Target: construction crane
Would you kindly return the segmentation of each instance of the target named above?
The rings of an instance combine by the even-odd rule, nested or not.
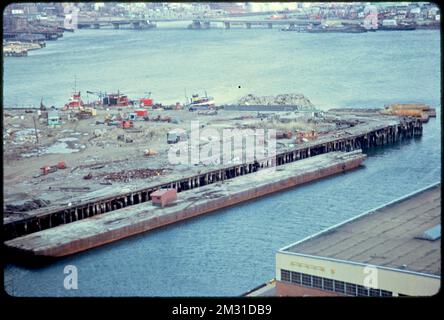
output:
[[[99,92],[87,91],[87,94],[90,94],[95,95],[99,97],[101,99],[107,96],[107,94],[106,93],[102,93],[101,91]]]
[[[105,93],[100,92],[86,91],[88,96],[87,100],[89,101],[89,94],[91,94],[97,96],[99,99],[99,104],[103,104],[103,102],[104,98],[108,95]]]

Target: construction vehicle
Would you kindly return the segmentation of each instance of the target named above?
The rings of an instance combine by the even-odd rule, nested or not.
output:
[[[158,116],[151,119],[153,121],[168,122],[168,123],[171,122],[171,118],[170,116],[166,116],[156,115]]]
[[[66,169],[66,165],[64,161],[59,161],[57,165],[47,166],[45,166],[41,168],[42,172],[42,175],[46,175],[50,173],[56,172],[59,169]]]
[[[76,113],[76,117],[79,119],[87,119],[97,115],[97,112],[95,108],[89,107],[81,106],[78,108],[78,112]]]
[[[133,127],[133,121],[131,120],[122,120],[120,123],[120,127],[124,129],[134,128]]]
[[[188,138],[187,132],[183,129],[176,129],[169,131],[167,134],[167,142],[168,144],[172,144],[177,143],[181,141],[186,141]]]
[[[95,108],[91,107],[81,106],[79,109],[80,112],[88,113],[92,115],[90,116],[96,116],[97,114],[97,110]]]

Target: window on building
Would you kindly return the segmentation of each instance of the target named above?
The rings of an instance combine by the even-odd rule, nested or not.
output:
[[[292,283],[301,284],[301,273],[295,272],[291,272],[291,281]]]
[[[334,291],[333,280],[324,278],[323,281],[323,286],[324,290],[330,291]]]
[[[381,290],[381,296],[384,296],[382,297],[387,296],[392,296],[393,294],[392,292],[384,290]]]
[[[340,293],[345,293],[345,283],[341,281],[338,281],[334,280],[334,291]]]
[[[371,288],[370,291],[369,295],[372,296],[378,296],[378,298],[381,294],[381,293],[379,289],[375,289]]]
[[[348,295],[355,296],[357,295],[357,285],[349,283],[346,283],[346,292],[344,292]]]
[[[302,284],[306,286],[312,286],[312,277],[311,275],[303,274],[302,275]]]
[[[281,281],[291,282],[290,281],[290,271],[281,269]]]
[[[393,296],[392,292],[384,290],[370,288],[366,288],[365,286],[339,281],[297,272],[281,269],[281,281],[290,282],[296,284],[301,284],[308,287],[318,288],[323,289],[327,291],[335,292],[352,296]],[[403,294],[399,294],[399,296],[404,296]]]
[[[313,280],[312,286],[316,288],[321,288],[322,290],[322,278],[317,276],[312,276],[312,282]]]
[[[365,288],[364,286],[358,285],[357,288],[357,295],[360,296],[368,296],[369,294],[369,289]]]

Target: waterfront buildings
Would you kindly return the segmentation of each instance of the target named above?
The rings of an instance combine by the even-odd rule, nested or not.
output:
[[[394,202],[377,210],[368,212],[353,219],[281,249],[276,253],[276,273],[275,294],[279,296],[430,296],[438,293],[440,286],[441,261],[440,238],[441,185],[438,184]]]

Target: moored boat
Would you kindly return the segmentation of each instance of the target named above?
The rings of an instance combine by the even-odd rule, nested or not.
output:
[[[367,29],[360,25],[356,24],[348,24],[350,25],[330,26],[307,27],[306,32],[311,33],[362,33],[367,32]]]
[[[378,27],[378,31],[411,31],[416,30],[416,26],[412,24],[398,24],[400,25],[380,26]]]
[[[192,111],[204,109],[210,109],[215,107],[215,102],[213,97],[210,97],[206,95],[205,97],[201,97],[200,98],[198,94],[193,94],[191,100],[190,104],[188,105],[189,111]]]

